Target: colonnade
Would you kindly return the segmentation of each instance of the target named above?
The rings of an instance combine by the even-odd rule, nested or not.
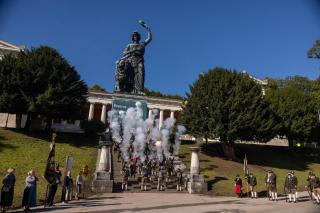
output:
[[[157,107],[148,106],[148,117],[151,117],[152,115],[152,110],[154,109],[158,109],[159,111],[159,127],[160,129],[163,125],[164,119],[164,111],[170,111],[170,118],[174,118],[175,114],[175,111],[180,111],[172,109],[172,107],[168,107],[166,108],[165,106]],[[110,103],[97,103],[89,102],[90,104],[88,116],[88,120],[92,120],[94,117],[95,105],[98,104],[102,104],[102,108],[100,120],[104,123],[106,123],[107,113],[107,105],[112,104]]]

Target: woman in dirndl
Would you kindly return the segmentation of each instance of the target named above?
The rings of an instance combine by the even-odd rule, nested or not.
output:
[[[16,169],[10,168],[7,171],[7,172],[3,178],[2,183],[1,193],[0,206],[1,212],[5,212],[5,208],[8,207],[12,206],[13,200],[14,191],[15,179],[15,175],[13,174],[15,170]]]
[[[234,183],[235,188],[235,192],[239,198],[242,197],[242,181],[239,174],[237,174],[235,180],[234,179],[235,185]]]

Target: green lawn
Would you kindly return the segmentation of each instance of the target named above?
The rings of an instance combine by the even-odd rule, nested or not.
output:
[[[0,175],[4,174],[8,167],[12,167],[16,168],[15,174],[16,176],[16,183],[14,199],[14,207],[21,207],[22,194],[24,187],[24,182],[27,172],[33,168],[40,179],[37,190],[37,195],[39,203],[43,203],[47,184],[46,180],[42,177],[44,172],[48,156],[51,139],[51,135],[44,133],[31,133],[19,131],[0,129]],[[56,160],[60,165],[64,176],[64,169],[66,157],[68,155],[72,155],[74,159],[74,165],[72,174],[74,179],[83,165],[87,164],[89,167],[90,173],[94,173],[95,167],[97,150],[96,147],[98,142],[96,137],[88,137],[78,134],[63,134],[58,133],[56,140]],[[59,188],[55,199],[60,199],[61,192],[61,188]]]
[[[319,159],[311,158],[307,154],[297,153],[292,153],[285,147],[276,147],[256,145],[238,144],[236,146],[236,154],[239,159],[243,159],[246,152],[249,169],[256,175],[258,183],[258,190],[262,196],[265,190],[264,182],[265,174],[268,169],[272,169],[277,174],[277,183],[278,193],[283,193],[283,188],[284,180],[288,170],[293,170],[298,178],[298,188],[301,192],[307,183],[306,182],[307,176],[309,171],[312,170],[318,175],[320,175],[320,163]],[[230,161],[222,157],[222,151],[219,143],[210,143],[207,148],[203,147],[199,156],[200,160],[201,173],[204,175],[208,183],[210,191],[207,193],[214,195],[229,195],[234,196],[233,181],[237,173],[238,175],[239,173],[244,181],[243,168],[243,160],[236,162]],[[190,144],[186,143],[181,145],[180,156],[188,167],[190,164],[190,152],[187,148],[193,145],[203,146],[202,142],[195,144]],[[243,190],[247,190],[245,186]]]

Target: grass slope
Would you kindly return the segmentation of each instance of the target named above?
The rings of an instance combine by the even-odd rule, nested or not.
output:
[[[44,133],[29,133],[10,130],[0,129],[0,174],[3,175],[10,166],[16,168],[15,174],[16,176],[16,185],[14,195],[14,207],[20,207],[21,205],[23,191],[25,182],[26,173],[32,169],[35,170],[36,174],[40,179],[37,190],[37,195],[38,201],[42,204],[45,196],[47,181],[41,176],[43,176],[49,152],[51,139],[51,135]],[[94,172],[95,167],[97,150],[96,148],[97,142],[97,138],[87,137],[77,134],[58,134],[56,141],[56,162],[60,164],[64,176],[64,168],[67,155],[72,155],[74,159],[74,163],[72,175],[74,179],[84,164],[87,164],[91,173]],[[58,188],[56,199],[60,199],[61,193],[61,188]]]
[[[284,180],[288,170],[293,170],[298,178],[298,190],[303,191],[306,184],[308,183],[306,181],[309,170],[313,170],[319,176],[320,164],[319,159],[310,157],[306,154],[299,153],[292,153],[285,147],[278,147],[242,144],[236,144],[236,154],[239,159],[243,159],[245,154],[247,155],[249,170],[257,176],[259,196],[263,196],[265,192],[264,180],[267,169],[271,169],[277,174],[277,183],[278,193],[283,193]],[[235,195],[233,185],[236,174],[240,174],[244,183],[243,162],[235,162],[222,158],[222,150],[220,144],[216,143],[211,144],[208,144],[207,148],[202,147],[202,151],[199,156],[200,160],[201,173],[203,174],[208,182],[209,188],[209,194],[216,195],[228,195],[233,196]],[[190,164],[190,152],[188,148],[193,145],[203,146],[203,143],[199,143],[195,144],[181,144],[180,156],[188,167]],[[246,191],[246,185],[244,184],[244,191]]]

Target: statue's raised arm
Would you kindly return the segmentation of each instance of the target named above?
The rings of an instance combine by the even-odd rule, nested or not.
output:
[[[150,43],[152,39],[152,35],[150,27],[142,20],[139,21],[139,22],[143,28],[144,27],[146,30],[147,28],[148,34],[146,40],[144,42],[145,46],[149,44]]]

